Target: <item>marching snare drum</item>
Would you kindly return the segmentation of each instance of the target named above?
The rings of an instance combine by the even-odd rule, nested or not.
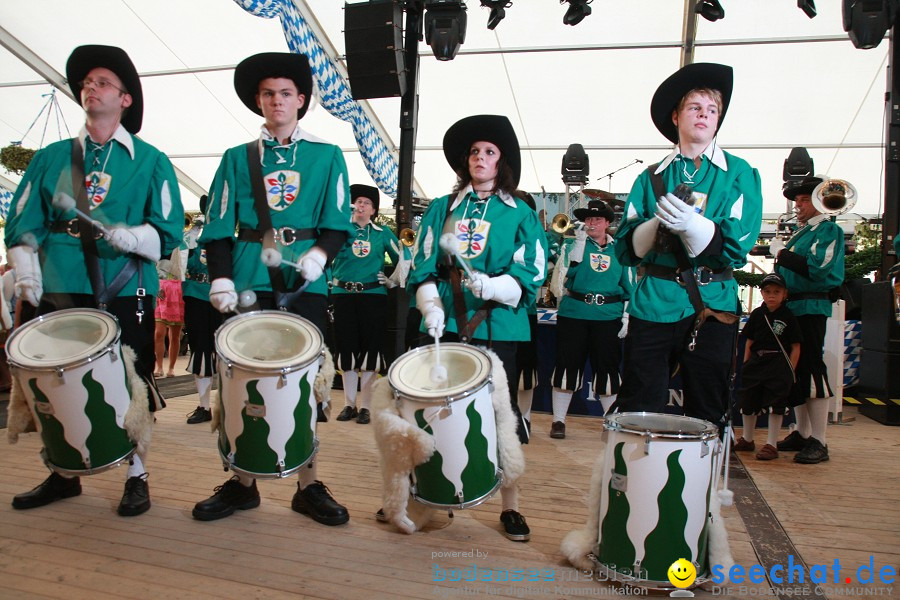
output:
[[[435,363],[435,349],[433,345],[414,349],[399,357],[389,369],[388,376],[401,417],[434,436],[435,452],[428,461],[415,467],[412,495],[420,503],[433,507],[463,509],[477,505],[493,496],[503,480],[498,458],[496,421],[492,401],[491,360],[487,353],[478,348],[460,343],[440,344],[441,361],[448,373],[447,381],[439,385],[431,381],[430,372]]]
[[[238,473],[259,478],[276,478],[290,476],[312,460],[317,450],[316,428],[317,412],[313,386],[325,352],[322,335],[311,321],[284,311],[255,311],[229,318],[216,332],[215,340],[221,409],[218,447],[224,466]]]
[[[120,330],[117,319],[109,313],[94,309],[65,309],[38,317],[16,330],[9,339],[6,347],[10,365],[31,410],[43,442],[42,458],[49,468],[62,474],[75,475],[98,473],[127,461],[134,452],[134,446],[124,427],[125,416],[131,401],[131,392],[120,344]]]
[[[599,539],[596,555],[598,566],[611,578],[625,583],[661,589],[674,589],[666,574],[673,563],[682,558],[694,563],[699,581],[708,576],[707,544],[709,503],[714,469],[714,455],[718,449],[716,425],[703,420],[680,416],[644,412],[608,415],[605,424],[606,450],[601,493]]]

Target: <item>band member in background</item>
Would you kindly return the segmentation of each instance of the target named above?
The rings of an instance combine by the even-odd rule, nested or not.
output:
[[[423,316],[422,328],[432,337],[441,337],[449,341],[463,341],[491,348],[502,361],[510,389],[511,408],[517,419],[520,443],[527,443],[527,430],[518,409],[515,360],[517,342],[529,340],[530,332],[525,307],[533,300],[546,277],[547,244],[537,213],[523,201],[513,196],[520,176],[521,162],[518,142],[512,125],[505,116],[477,115],[462,119],[450,127],[444,136],[443,147],[446,159],[457,175],[457,184],[452,193],[434,200],[426,210],[417,234],[409,280],[409,291],[415,294],[418,308]],[[516,541],[526,541],[531,534],[525,519],[518,511],[518,489],[502,487],[503,509],[501,517],[506,537]],[[464,286],[452,283],[459,275],[460,259],[467,261],[475,275]],[[440,242],[445,233],[453,234],[456,258],[447,255]],[[461,298],[465,306],[459,306],[457,298]]]
[[[725,117],[732,94],[733,76],[731,67],[709,63],[688,64],[665,80],[656,91],[651,102],[651,116],[658,130],[676,146],[667,157],[638,176],[629,195],[616,239],[616,255],[625,266],[641,266],[644,274],[631,296],[629,331],[626,338],[623,380],[615,410],[662,412],[668,402],[673,357],[679,365],[683,385],[685,414],[724,426],[730,374],[740,307],[733,270],[743,266],[760,230],[762,201],[759,173],[745,161],[719,148],[716,135]],[[689,186],[685,201],[673,194],[679,184]]]
[[[119,320],[121,343],[136,352],[136,371],[147,384],[150,412],[166,406],[153,381],[154,353],[154,299],[160,287],[155,265],[162,255],[167,255],[181,243],[183,210],[176,175],[168,157],[136,136],[142,124],[143,102],[140,78],[126,51],[113,46],[87,45],[76,48],[67,60],[66,73],[71,90],[85,111],[85,125],[77,137],[47,146],[35,155],[13,198],[4,235],[10,261],[15,265],[17,293],[41,315],[66,308],[96,308],[102,305]],[[118,514],[130,517],[145,512],[151,506],[144,464],[149,439],[138,442],[139,451],[132,458]],[[13,507],[23,510],[81,494],[80,479],[54,473],[32,491],[14,497]],[[91,227],[73,211],[85,196],[90,217],[111,228],[110,236],[97,238]],[[72,170],[83,170],[84,191],[73,185]],[[121,288],[120,273],[131,271]]]
[[[342,370],[345,405],[336,420],[344,422],[354,418],[358,424],[370,423],[371,388],[377,374],[385,369],[383,348],[387,333],[388,308],[386,287],[396,287],[396,281],[383,274],[386,253],[396,265],[400,258],[401,247],[396,236],[389,228],[378,226],[371,220],[378,214],[379,192],[376,187],[359,184],[350,185],[350,196],[353,203],[353,222],[355,233],[334,259],[332,287],[337,343],[337,368]],[[357,383],[360,383],[360,402],[357,410]]]
[[[820,213],[812,203],[811,193],[823,179],[816,177],[809,177],[798,182],[792,181],[785,182],[783,190],[785,197],[793,201],[800,228],[786,244],[776,236],[770,244],[770,252],[776,260],[776,272],[783,276],[790,291],[787,304],[798,320],[802,335],[800,357],[797,369],[797,392],[804,402],[795,408],[797,429],[777,444],[777,450],[798,451],[794,458],[796,463],[815,464],[829,460],[825,436],[827,427],[829,399],[833,396],[823,358],[827,318],[833,313],[830,292],[843,284],[845,247],[843,230],[827,215]]]
[[[616,257],[614,240],[606,231],[614,219],[614,210],[603,200],[591,200],[586,208],[576,209],[573,216],[584,224],[564,246],[553,277],[554,293],[558,298],[556,366],[552,378],[553,421],[551,425],[550,438],[565,439],[565,419],[572,395],[581,386],[586,360],[590,360],[594,393],[606,411],[615,400],[620,384],[621,340],[627,325],[624,309],[634,285],[634,270],[621,265]]]
[[[244,60],[235,68],[234,85],[238,96],[249,109],[265,119],[258,140],[226,150],[210,189],[205,225],[199,241],[206,248],[212,306],[226,315],[238,308],[238,291],[254,290],[259,309],[275,309],[283,301],[282,308],[309,320],[324,334],[326,326],[327,286],[323,271],[352,233],[350,197],[345,160],[339,148],[307,133],[299,125],[312,97],[312,76],[307,56],[288,53],[260,53]],[[298,488],[292,499],[292,509],[326,525],[340,525],[350,520],[346,508],[336,502],[316,475],[316,461],[299,470]],[[193,517],[204,521],[230,516],[234,511],[258,507],[260,500],[255,478],[237,475],[217,488],[214,495],[194,506]],[[264,243],[269,243],[273,227],[281,260],[296,264],[296,268],[281,264],[270,271],[262,261]],[[250,173],[259,169],[256,181]]]
[[[212,306],[209,299],[210,285],[206,251],[197,241],[202,231],[209,196],[204,194],[200,198],[200,215],[193,221],[186,237],[187,255],[185,276],[182,286],[185,309],[185,320],[189,325],[186,331],[191,354],[189,369],[193,374],[198,394],[199,404],[196,409],[187,415],[187,424],[193,424],[211,421],[210,396],[213,377],[216,372],[215,347],[215,332],[222,323],[222,314]]]

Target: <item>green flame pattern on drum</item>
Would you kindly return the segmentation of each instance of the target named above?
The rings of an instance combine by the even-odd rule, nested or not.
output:
[[[696,561],[700,566],[697,570],[698,576],[703,576],[708,575],[708,558],[707,554],[708,532],[710,524],[709,511],[707,507],[707,518],[704,519],[704,525],[701,531],[697,546],[698,550]],[[712,478],[707,488],[706,499],[706,506],[709,507],[709,501],[712,488]]]
[[[443,474],[443,457],[436,449],[431,458],[423,464],[415,467],[416,479],[416,493],[421,497],[433,502],[456,503],[455,487]],[[424,410],[416,410],[415,415],[416,421],[420,428],[430,435],[435,434],[423,416]]]
[[[79,469],[83,468],[83,458],[81,452],[69,444],[65,440],[63,424],[55,416],[38,411],[41,427],[41,436],[49,461],[53,464],[65,468],[74,468]],[[36,378],[28,378],[28,384],[36,402],[50,404],[49,399],[38,387]]]
[[[601,525],[601,536],[599,552],[599,562],[615,567],[624,574],[631,575],[631,567],[635,561],[635,549],[628,536],[627,529],[627,523],[630,513],[630,507],[626,493],[614,489],[611,480],[608,489],[609,504]],[[627,476],[627,465],[623,457],[623,451],[624,443],[617,443],[614,449],[615,464],[613,470],[615,474]],[[603,540],[622,540],[618,543],[603,543]]]
[[[86,439],[86,446],[89,452],[91,466],[107,465],[121,458],[131,450],[133,445],[124,429],[118,427],[112,428],[108,431],[101,431],[92,427],[91,432]],[[116,409],[106,401],[104,386],[93,378],[93,370],[88,370],[82,378],[82,384],[88,393],[87,402],[84,411],[91,423],[116,423]]]
[[[464,446],[468,459],[460,474],[445,474],[446,463],[437,449],[429,461],[416,467],[416,494],[423,499],[437,504],[454,505],[475,500],[489,493],[496,483],[496,465],[489,460],[484,461],[472,460],[471,457],[488,457],[489,443],[482,430],[482,417],[472,401],[466,409],[469,427],[465,437]],[[416,410],[415,415],[417,425],[431,435],[435,435],[423,415],[424,410]],[[462,482],[462,489],[457,490],[451,479],[456,479]]]
[[[686,479],[685,473],[678,460],[682,451],[680,449],[669,454],[666,461],[669,478],[657,497],[658,515],[666,515],[666,519],[659,519],[655,528],[648,535],[645,541],[645,559],[642,564],[642,569],[646,570],[649,580],[664,581],[668,578],[667,571],[678,558],[693,559],[691,548],[685,537],[688,518],[688,510],[683,500],[683,496]]]
[[[303,463],[312,453],[314,445],[314,434],[309,427],[313,410],[310,400],[312,391],[307,372],[298,382],[299,401],[297,401],[293,411],[293,423],[272,422],[266,417],[259,417],[248,415],[246,410],[241,412],[242,430],[234,442],[234,466],[249,473],[266,474],[278,473],[280,466],[285,470]],[[258,390],[259,378],[246,381],[247,404],[266,408],[266,400]],[[225,454],[228,455],[231,450],[226,434],[219,437]],[[275,437],[284,438],[284,443],[272,443]],[[279,453],[284,456],[284,465],[279,465]],[[286,398],[275,398],[271,402],[286,401]],[[266,414],[276,412],[270,407]],[[277,434],[290,433],[287,438]]]

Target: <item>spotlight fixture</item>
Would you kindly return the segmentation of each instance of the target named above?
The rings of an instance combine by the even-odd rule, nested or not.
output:
[[[501,20],[505,19],[505,8],[509,8],[512,4],[512,0],[480,0],[482,7],[490,8],[490,12],[487,24],[487,28],[490,30],[494,30]]]
[[[808,18],[812,19],[817,15],[817,11],[815,5],[814,0],[798,0],[797,4],[800,9],[805,13]]]
[[[857,49],[872,49],[879,45],[887,30],[892,26],[894,19],[892,4],[889,0],[843,0],[843,30],[849,33],[850,40]]]
[[[432,49],[433,54],[438,60],[445,61],[453,60],[465,39],[467,19],[465,2],[458,0],[425,0],[425,8],[424,25],[426,42]]]
[[[709,21],[713,22],[720,19],[724,18],[724,9],[719,1],[720,0],[698,0],[698,1],[695,7],[695,13],[697,13]]]
[[[584,185],[588,182],[589,168],[589,158],[581,144],[574,143],[569,145],[562,161],[562,170],[561,168],[562,179],[565,184],[577,184]]]
[[[798,181],[814,175],[814,164],[812,159],[809,155],[807,149],[803,147],[794,147],[791,151],[788,157],[784,162],[783,173],[783,181]]]
[[[563,24],[574,26],[581,22],[586,16],[591,14],[591,9],[588,5],[594,0],[560,0],[560,4],[569,3],[569,7],[566,12],[563,19]]]

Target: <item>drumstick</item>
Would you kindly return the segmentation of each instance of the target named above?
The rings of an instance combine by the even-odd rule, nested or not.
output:
[[[440,356],[440,344],[439,342],[440,338],[436,331],[434,338],[435,342],[435,362],[430,371],[430,378],[433,383],[440,384],[445,383],[448,379],[448,373],[446,367],[441,363]]]
[[[93,218],[79,209],[75,205],[75,200],[69,196],[62,194],[58,194],[53,197],[52,202],[53,206],[59,210],[64,211],[73,210],[79,218],[97,228],[103,237],[109,239],[111,235],[111,231],[99,221]]]
[[[285,265],[290,266],[296,269],[299,269],[299,263],[294,263],[283,258],[278,250],[274,248],[267,248],[262,251],[260,258],[262,262],[268,267],[276,267],[280,265]]]
[[[456,258],[465,271],[470,280],[474,280],[474,274],[468,262],[460,254],[457,244],[457,240],[454,234],[448,232],[442,235],[439,241],[439,244],[442,250]]]

